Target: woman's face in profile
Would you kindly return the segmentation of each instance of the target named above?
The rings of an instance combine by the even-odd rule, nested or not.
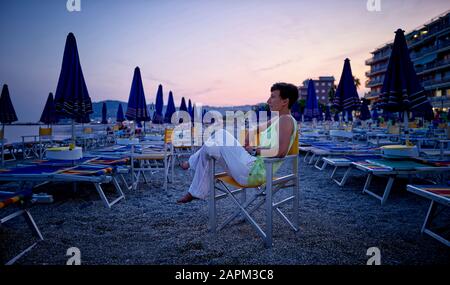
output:
[[[288,105],[289,99],[285,99],[281,98],[279,90],[276,90],[272,91],[270,96],[268,100],[267,99],[267,104],[268,104],[271,111],[279,111],[283,109],[284,107]]]

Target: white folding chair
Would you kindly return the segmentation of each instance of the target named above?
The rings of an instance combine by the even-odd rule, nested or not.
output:
[[[209,230],[214,233],[223,228],[236,218],[241,215],[245,218],[263,240],[266,247],[271,247],[273,238],[273,212],[279,214],[282,219],[291,227],[293,231],[297,232],[299,228],[299,193],[298,160],[298,131],[294,142],[287,156],[283,158],[264,158],[266,173],[266,183],[259,185],[241,185],[234,180],[231,176],[225,173],[214,173],[215,161],[212,157],[209,160],[210,166],[213,170],[210,179],[210,189],[212,189],[208,199],[209,225]],[[225,220],[222,225],[218,228],[217,221],[216,201],[229,196],[239,209]],[[287,175],[280,177],[274,177],[273,169],[273,165],[280,162],[287,163],[292,163],[291,172]],[[264,231],[251,215],[255,211],[263,205],[265,206],[265,229]],[[274,195],[282,189],[292,187],[292,195],[280,201],[275,202]],[[285,204],[292,201],[292,221],[281,211],[280,207]],[[246,190],[252,188],[258,189],[256,194],[247,201]],[[237,193],[243,194],[240,200],[236,196]],[[258,198],[259,200],[251,209],[250,207]],[[218,191],[223,192],[218,195]],[[234,187],[234,190],[228,186]]]

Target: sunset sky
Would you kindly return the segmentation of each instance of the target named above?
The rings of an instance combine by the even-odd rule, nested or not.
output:
[[[381,0],[381,12],[371,12],[366,9],[367,0],[157,0],[153,1],[123,0],[80,0],[81,12],[69,12],[66,8],[66,0],[35,1],[17,0],[1,0],[0,5],[0,84],[8,84],[13,103],[20,121],[37,121],[49,92],[55,92],[60,71],[66,35],[71,31],[75,34],[84,75],[92,101],[109,99],[127,101],[134,68],[140,66],[147,102],[154,102],[158,84],[163,84],[166,104],[168,92],[172,89],[178,108],[182,96],[206,105],[225,106],[260,103],[266,101],[270,87],[274,82],[283,81],[300,85],[303,80],[312,77],[333,75],[338,83],[345,57],[350,58],[354,75],[360,79],[363,85],[366,79],[364,73],[368,68],[364,62],[375,48],[393,39],[395,29],[402,28],[408,32],[450,9],[450,2],[446,0]],[[363,87],[358,91],[362,96],[367,90]]]

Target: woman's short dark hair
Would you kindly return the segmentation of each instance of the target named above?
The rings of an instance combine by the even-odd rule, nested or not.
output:
[[[280,97],[283,99],[289,99],[289,102],[288,107],[291,108],[296,101],[297,101],[299,96],[298,94],[298,90],[297,86],[294,85],[289,83],[279,82],[281,83],[275,83],[271,88],[271,92],[276,91],[276,90],[280,91]]]

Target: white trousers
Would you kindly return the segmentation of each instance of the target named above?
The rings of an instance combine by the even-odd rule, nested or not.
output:
[[[222,166],[226,172],[230,175],[240,184],[247,184],[249,173],[256,158],[250,155],[245,149],[230,133],[222,129],[215,132],[215,135],[209,138],[199,150],[189,158],[190,169],[196,171],[189,189],[189,192],[193,197],[205,200],[210,192],[209,185],[209,178],[213,170],[209,168],[208,161],[209,157],[212,157],[216,159],[216,164]],[[226,146],[224,142],[227,142]]]

